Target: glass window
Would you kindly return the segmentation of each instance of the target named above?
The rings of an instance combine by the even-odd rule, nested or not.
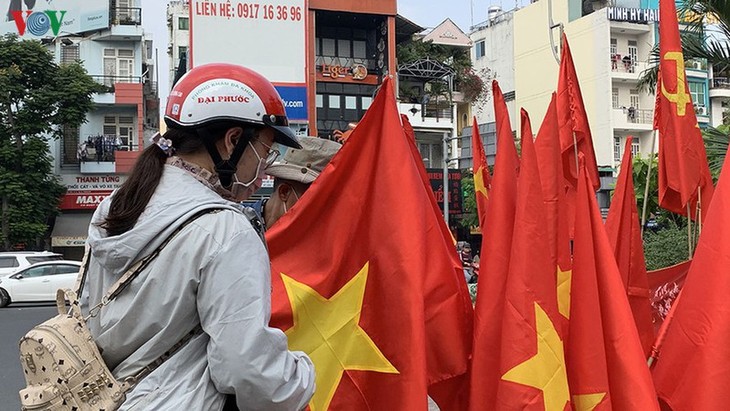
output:
[[[35,264],[41,262],[45,262],[50,261],[59,260],[63,259],[63,256],[59,254],[60,255],[56,255],[37,257],[27,257],[28,262],[31,264]]]
[[[353,41],[352,45],[353,49],[353,57],[355,58],[359,58],[363,59],[367,57],[366,46],[366,42],[364,41]]]
[[[323,108],[324,106],[323,99],[323,95],[319,94],[316,94],[316,108]]]
[[[372,102],[372,97],[366,96],[365,96],[361,98],[362,111],[363,110],[367,110],[370,106]]]
[[[55,268],[55,274],[62,274],[77,273],[81,270],[79,266],[65,264],[63,265],[56,265]]]
[[[27,269],[20,274],[25,278],[38,277],[50,275],[52,274],[53,268],[51,265],[44,265],[46,266],[35,267]]]
[[[8,268],[17,267],[20,265],[15,257],[0,257],[0,268]]]
[[[187,49],[189,49],[185,46],[178,46],[178,57],[186,56],[187,54]]]
[[[618,39],[612,38],[610,40],[610,54],[613,55],[617,54],[617,40]]]
[[[614,160],[616,161],[620,161],[621,159],[621,138],[619,137],[614,137]]]
[[[485,55],[485,40],[481,40],[476,42],[475,47],[475,55],[477,59],[483,58]]]
[[[335,40],[333,39],[327,38],[323,38],[322,41],[322,55],[325,56],[334,56],[336,55],[335,46]]]
[[[351,43],[349,40],[339,39],[338,42],[338,50],[337,55],[340,57],[351,57]]]
[[[637,157],[639,155],[640,149],[640,145],[638,141],[634,140],[632,142],[631,148],[631,152],[633,157]]]
[[[328,107],[331,109],[338,109],[341,107],[340,100],[340,96],[334,95],[330,95],[328,101]]]
[[[189,18],[187,17],[179,17],[178,20],[178,26],[179,30],[189,30]]]
[[[345,96],[345,109],[357,109],[357,98],[354,96]]]
[[[613,88],[612,91],[612,107],[615,108],[619,108],[619,91],[617,88]]]
[[[690,92],[692,98],[692,102],[697,105],[704,107],[705,103],[705,97],[704,84],[696,82],[689,82],[689,86]]]

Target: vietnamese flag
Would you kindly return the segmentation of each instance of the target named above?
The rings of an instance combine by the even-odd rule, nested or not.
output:
[[[557,110],[564,176],[574,191],[577,187],[578,169],[577,171],[578,162],[576,150],[585,157],[586,167],[590,179],[595,191],[600,187],[600,181],[588,119],[583,100],[578,79],[568,41],[567,36],[563,34],[557,93]]]
[[[644,251],[633,181],[633,171],[631,149],[631,144],[633,139],[630,135],[626,140],[622,162],[613,197],[606,221],[605,228],[612,247],[641,341],[645,356],[648,358],[655,338],[652,317],[651,298],[644,256]]]
[[[513,236],[511,240],[507,272],[491,272],[480,279],[477,303],[493,308],[488,312],[478,312],[491,316],[476,318],[482,327],[482,335],[475,335],[470,404],[472,410],[502,410],[513,409],[562,410],[569,406],[569,395],[563,351],[563,343],[555,324],[559,316],[554,296],[556,288],[554,270],[549,251],[543,242],[547,232],[536,156],[531,135],[522,135],[522,154],[513,221]],[[490,218],[499,200],[498,193],[500,174],[499,164],[502,153],[498,149],[493,188],[493,195],[489,210]],[[493,221],[487,220],[487,229]]]
[[[548,233],[546,241],[550,250],[556,273],[558,285],[558,299],[559,311],[564,318],[561,322],[561,335],[567,335],[567,321],[570,311],[570,288],[572,259],[570,241],[568,230],[569,211],[566,207],[566,191],[568,186],[563,174],[562,167],[557,113],[556,106],[556,93],[553,93],[552,98],[535,141],[535,146],[543,192],[543,199],[546,209],[546,222]]]
[[[482,233],[484,230],[489,198],[490,180],[489,171],[482,141],[480,135],[476,118],[473,118],[472,133],[473,169],[474,188],[476,199],[479,223]]]
[[[480,254],[480,278],[477,285],[477,296],[474,317],[474,344],[470,390],[470,405],[472,410],[484,410],[496,403],[498,384],[502,375],[500,369],[500,352],[502,348],[502,319],[505,311],[504,294],[509,267],[517,192],[517,182],[519,166],[519,160],[509,124],[504,125],[504,121],[509,121],[503,99],[497,83],[493,81],[495,113],[503,112],[497,117],[497,130],[506,128],[510,133],[497,133],[497,147],[490,194],[490,199],[485,225],[482,229],[483,239]]]
[[[593,190],[582,165],[576,202],[574,252],[569,329],[569,336],[566,346],[566,357],[571,396],[577,410],[659,410],[658,403],[647,364],[619,270],[611,248]]]
[[[660,21],[659,25],[660,43],[660,58],[657,88],[657,104],[654,123],[659,132],[659,205],[670,211],[686,216],[688,204],[691,218],[695,217],[698,197],[701,197],[702,216],[705,216],[712,197],[713,183],[708,166],[704,144],[689,90],[682,51],[677,18],[676,5],[671,1],[661,1],[660,6]]]
[[[728,365],[730,333],[730,300],[727,293],[730,288],[730,276],[727,271],[730,266],[730,217],[727,212],[730,202],[730,166],[726,157],[715,195],[709,210],[698,244],[679,298],[675,301],[674,314],[665,321],[670,321],[661,351],[653,371],[653,375],[658,395],[674,410],[718,410],[727,409],[730,399],[728,384],[730,380],[730,369]]]
[[[312,410],[426,409],[429,388],[467,374],[471,345],[471,308],[462,271],[455,269],[452,259],[453,247],[445,238],[440,214],[435,212],[408,139],[403,131],[394,96],[392,80],[386,79],[372,105],[345,144],[302,198],[267,234],[272,264],[272,325],[283,329],[289,338],[290,349],[307,352],[315,364],[317,390],[308,407]],[[453,401],[466,401],[455,392]],[[454,406],[467,407],[465,402]]]

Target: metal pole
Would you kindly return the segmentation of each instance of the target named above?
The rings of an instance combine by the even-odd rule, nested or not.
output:
[[[691,230],[691,202],[688,201],[687,206],[687,214],[688,222],[687,220],[688,239],[688,243],[689,259],[692,259],[693,251],[692,231]]]
[[[447,227],[449,226],[449,197],[448,174],[448,162],[449,164],[448,154],[449,132],[444,132],[443,139],[443,200],[444,198],[443,205],[444,217]]]
[[[655,147],[655,142],[658,137],[658,130],[654,130],[652,134],[651,149],[649,156],[649,161],[646,180],[644,194],[643,204],[642,209],[641,230],[642,238],[645,227],[646,221],[646,216],[648,200],[650,180],[653,162],[653,158]]]

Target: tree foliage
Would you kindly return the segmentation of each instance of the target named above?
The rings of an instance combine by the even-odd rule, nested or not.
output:
[[[459,222],[461,226],[468,229],[479,225],[474,184],[473,173],[469,171],[463,171],[461,183],[463,203],[463,213]]]
[[[675,224],[672,224],[659,230],[655,231],[646,231],[644,234],[644,248],[647,270],[653,270],[670,266],[687,260],[689,252],[687,240],[688,238],[686,227],[681,227]]]
[[[76,127],[85,121],[86,114],[93,106],[92,93],[100,88],[78,63],[58,66],[47,49],[38,41],[22,41],[12,34],[0,38],[0,205],[0,246],[6,250],[19,245],[37,249],[43,247],[42,241],[48,230],[48,223],[58,212],[58,202],[65,189],[53,174],[53,160],[49,151],[49,140],[61,136],[64,126]]]

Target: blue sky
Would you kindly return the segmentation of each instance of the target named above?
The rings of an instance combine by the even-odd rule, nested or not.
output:
[[[398,0],[398,13],[419,25],[429,28],[434,27],[447,18],[451,18],[463,31],[468,32],[471,25],[486,20],[487,16],[487,8],[491,5],[499,5],[506,10],[514,8],[518,2],[525,5],[529,0],[506,1],[494,0]],[[156,0],[141,0],[143,11],[143,24],[145,31],[152,32],[154,37],[154,47],[158,49],[159,57],[158,66],[160,98],[163,109],[166,102],[169,67],[166,51],[168,39],[165,15],[167,2]]]

